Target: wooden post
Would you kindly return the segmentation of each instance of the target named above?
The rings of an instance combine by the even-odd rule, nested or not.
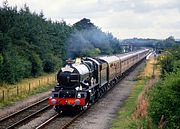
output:
[[[19,95],[19,88],[17,84],[17,95]]]
[[[49,84],[49,76],[47,79],[47,83]]]
[[[3,102],[5,99],[5,93],[3,89]]]
[[[9,101],[9,89],[7,89],[7,98]]]
[[[31,89],[31,84],[29,82],[29,93]]]
[[[39,81],[39,87],[40,85],[40,79]]]

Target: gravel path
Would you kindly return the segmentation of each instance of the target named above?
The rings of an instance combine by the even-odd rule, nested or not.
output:
[[[77,120],[73,125],[68,128],[71,129],[109,129],[111,126],[113,120],[116,116],[117,113],[119,109],[119,107],[121,107],[129,95],[130,92],[133,86],[135,85],[136,81],[134,81],[134,80],[138,74],[140,69],[143,68],[145,63],[141,63],[137,68],[126,77],[113,89],[104,97],[89,110],[81,117],[77,119]]]
[[[0,118],[2,118],[10,114],[23,108],[40,100],[49,96],[50,96],[51,91],[50,93],[50,91],[42,93],[35,95],[31,96],[23,100],[17,102],[12,105],[5,107],[0,109]],[[48,102],[47,103],[48,105]]]

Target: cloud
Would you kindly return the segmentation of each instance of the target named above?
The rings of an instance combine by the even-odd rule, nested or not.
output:
[[[30,10],[34,11],[39,12],[43,9],[44,14],[47,19],[51,18],[51,19],[59,21],[63,19],[69,23],[73,24],[74,23],[85,17],[90,19],[96,25],[97,25],[105,31],[110,31],[118,37],[123,38],[136,37],[136,36],[140,37],[161,38],[166,38],[167,34],[176,35],[178,39],[180,36],[180,28],[179,24],[180,18],[180,4],[179,0],[37,0],[8,0],[9,5],[16,5],[21,8],[25,2],[30,8]]]

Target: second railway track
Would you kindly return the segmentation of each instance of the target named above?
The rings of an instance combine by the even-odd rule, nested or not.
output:
[[[44,99],[39,101],[31,105],[20,110],[1,119],[0,120],[0,128],[3,129],[8,129],[17,128],[17,127],[26,123],[33,117],[33,118],[39,114],[46,110],[51,109],[51,108],[48,104],[47,102],[48,98],[46,98]]]

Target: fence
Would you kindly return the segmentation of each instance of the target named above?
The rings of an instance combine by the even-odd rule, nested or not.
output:
[[[7,100],[9,100],[24,94],[30,92],[34,89],[39,87],[40,86],[54,84],[56,81],[56,77],[54,76],[49,76],[47,77],[39,78],[32,81],[26,82],[25,83],[11,86],[7,86],[7,88],[1,88],[0,91],[0,100],[1,102]]]

